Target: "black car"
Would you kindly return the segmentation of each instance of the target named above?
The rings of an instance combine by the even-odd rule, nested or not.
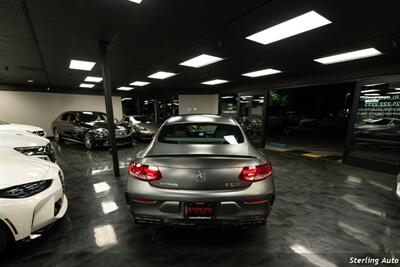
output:
[[[106,114],[101,112],[81,111],[69,111],[61,114],[57,119],[53,121],[51,126],[53,131],[55,140],[59,142],[66,140],[83,143],[87,149],[92,149],[98,146],[110,146],[107,119]],[[132,129],[130,125],[122,122],[118,123],[116,119],[115,132],[117,145],[124,145],[133,144],[133,138]]]

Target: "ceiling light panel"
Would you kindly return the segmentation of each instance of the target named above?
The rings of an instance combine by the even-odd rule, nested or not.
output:
[[[252,72],[241,74],[244,76],[255,78],[253,77],[259,77],[269,75],[278,74],[276,73],[281,73],[282,71],[270,68],[266,69],[265,69]]]
[[[87,76],[84,81],[87,82],[92,82],[97,83],[102,81],[103,79],[104,78],[100,77]]]
[[[124,86],[117,88],[117,90],[124,91],[129,91],[135,89],[132,87],[127,87]]]
[[[69,68],[72,69],[78,70],[91,71],[94,66],[97,63],[93,62],[77,60],[71,60],[70,63]]]
[[[79,87],[84,88],[92,88],[96,85],[94,84],[93,84],[81,83]]]
[[[184,62],[180,63],[180,65],[185,66],[191,67],[198,68],[215,63],[220,61],[223,60],[222,58],[204,54],[201,55],[196,57],[188,60]]]
[[[348,61],[365,58],[381,55],[382,53],[376,49],[374,48],[366,48],[368,49],[357,50],[349,52],[333,55],[331,56],[315,59],[313,60],[322,64],[330,64]]]
[[[206,82],[202,82],[201,84],[208,85],[214,85],[226,83],[228,82],[227,80],[217,79],[213,80],[207,81]]]
[[[149,76],[148,77],[148,78],[157,79],[166,79],[176,75],[176,73],[166,72],[162,71],[158,71],[160,72],[157,72]]]
[[[249,36],[246,39],[266,45],[289,37],[321,27],[331,23],[332,22],[314,11],[311,11],[304,14],[291,19],[259,32]]]
[[[128,1],[133,2],[139,4],[143,1],[141,0],[130,0]]]
[[[140,81],[137,81],[130,83],[130,85],[134,86],[138,86],[142,87],[140,86],[145,86],[149,84],[150,84],[150,82]]]

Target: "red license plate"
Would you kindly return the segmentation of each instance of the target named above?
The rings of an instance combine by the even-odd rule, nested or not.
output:
[[[187,203],[186,208],[186,216],[190,219],[211,219],[214,217],[214,213],[215,209],[214,210],[214,205],[210,203]]]

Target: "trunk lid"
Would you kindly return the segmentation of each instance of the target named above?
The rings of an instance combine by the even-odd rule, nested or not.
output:
[[[243,167],[250,166],[255,166],[261,164],[258,158],[247,156],[229,156],[223,155],[219,156],[205,155],[190,155],[184,154],[182,155],[175,155],[167,157],[163,156],[157,157],[147,157],[142,159],[142,164],[154,166],[158,167],[161,173],[162,179],[155,181],[149,183],[153,186],[169,189],[206,190],[221,190],[247,188],[251,183],[240,181],[239,176]]]

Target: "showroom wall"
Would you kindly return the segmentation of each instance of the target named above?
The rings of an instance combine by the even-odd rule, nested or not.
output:
[[[196,114],[203,113],[214,114],[218,114],[218,107],[219,99],[218,94],[213,94],[209,95],[179,95],[179,115],[186,114]]]
[[[12,123],[29,124],[44,128],[48,135],[48,136],[52,136],[53,134],[50,128],[51,122],[61,113],[65,111],[74,110],[105,111],[105,103],[104,96],[89,95],[67,94],[42,93],[34,92],[0,91],[0,120],[4,120]],[[120,97],[113,97],[114,117],[121,120],[122,114],[122,106]]]

